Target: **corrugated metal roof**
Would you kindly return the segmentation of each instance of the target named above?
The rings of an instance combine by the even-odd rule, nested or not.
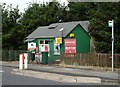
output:
[[[39,27],[28,36],[27,38],[52,38],[61,36],[61,32],[59,31],[62,27],[63,29],[63,37],[64,37],[69,33],[79,24],[83,27],[83,30],[84,28],[87,33],[88,31],[89,21],[78,21],[74,22],[70,22],[58,23],[54,23],[48,26]],[[49,29],[50,26],[52,28],[53,26],[53,29]]]

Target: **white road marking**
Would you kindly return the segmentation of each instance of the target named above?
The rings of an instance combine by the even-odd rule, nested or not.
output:
[[[5,71],[0,70],[0,72],[4,72]]]

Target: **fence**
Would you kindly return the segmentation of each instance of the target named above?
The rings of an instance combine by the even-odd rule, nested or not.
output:
[[[111,54],[95,53],[97,54],[91,53],[88,54],[84,53],[80,53],[72,54],[65,53],[61,54],[61,59],[62,63],[64,61],[65,64],[70,65],[76,64],[79,65],[88,66],[92,66],[107,67],[111,67],[112,66],[111,62],[112,62]],[[116,68],[120,68],[120,54],[114,54],[114,67]]]
[[[48,63],[51,64],[55,64],[57,59],[60,59],[60,55],[54,55],[54,52],[51,52],[49,58],[48,59]]]
[[[60,58],[60,59],[63,63],[63,60],[65,64],[72,65],[74,64],[86,66],[92,66],[107,67],[111,67],[112,65],[111,61],[112,62],[111,54],[95,53],[97,54],[91,53],[81,53],[71,54],[63,53],[59,56],[55,55],[51,52],[51,56],[49,56],[48,61],[49,64],[55,64],[55,60]],[[5,61],[18,61],[19,59],[19,54],[22,53],[27,52],[24,50],[2,50],[2,60]],[[114,54],[114,67],[116,68],[120,68],[120,54]]]
[[[2,50],[1,54],[2,52],[2,61],[18,61],[19,59],[19,54],[26,52],[26,50]],[[51,64],[55,64],[55,60],[60,58],[60,56],[54,55],[52,54],[55,52],[51,52],[51,56],[48,57],[48,63]],[[32,56],[31,52],[28,52],[28,55],[29,59],[34,60],[36,58],[33,58],[33,54]]]
[[[19,54],[27,51],[23,50],[2,50],[2,61],[18,61],[19,59]]]

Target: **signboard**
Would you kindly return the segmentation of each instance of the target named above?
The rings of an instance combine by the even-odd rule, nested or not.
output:
[[[113,25],[113,21],[108,21],[109,28],[110,27],[114,26]]]
[[[54,44],[54,55],[60,55],[60,44]]]
[[[34,42],[28,42],[28,50],[35,50],[36,48],[36,43]]]
[[[55,38],[55,43],[57,44],[61,44],[62,42],[62,38],[60,36],[59,38]]]
[[[40,44],[39,47],[39,51],[42,52],[49,52],[49,44]]]
[[[65,53],[76,53],[76,39],[65,39]]]
[[[75,36],[74,35],[73,33],[71,34],[70,35],[71,38]]]

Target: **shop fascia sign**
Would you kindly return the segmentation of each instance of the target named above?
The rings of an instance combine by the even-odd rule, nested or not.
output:
[[[36,48],[36,43],[34,42],[28,42],[28,50],[35,50]]]
[[[57,37],[56,39],[55,37],[55,43],[58,44],[62,44],[62,38],[61,37]]]

